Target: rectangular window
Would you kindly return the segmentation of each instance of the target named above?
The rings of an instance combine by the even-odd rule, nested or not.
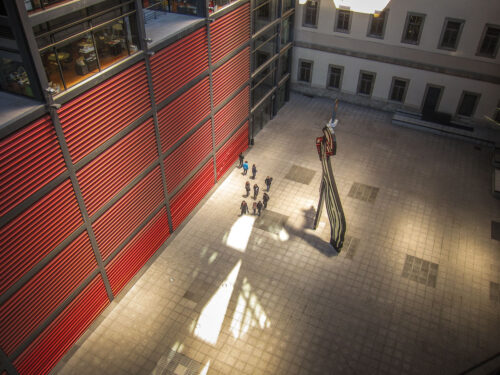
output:
[[[450,19],[446,19],[443,28],[439,48],[451,50],[456,50],[457,48],[461,32],[464,22],[463,20]]]
[[[394,101],[403,103],[405,99],[407,89],[409,81],[404,79],[394,77],[392,83],[392,85],[389,98],[391,101]]]
[[[474,113],[480,98],[480,94],[464,91],[460,100],[457,112],[458,115],[468,117],[472,117]]]
[[[405,27],[403,33],[402,42],[412,44],[418,45],[422,31],[425,17],[425,15],[412,13],[408,13]]]
[[[348,33],[350,29],[350,23],[351,11],[347,10],[338,9],[337,12],[337,17],[335,27],[335,31],[340,32],[344,32]]]
[[[305,5],[304,13],[303,18],[303,26],[310,27],[317,27],[318,12],[319,6],[319,1],[313,0],[308,0]]]
[[[500,27],[490,25],[486,25],[483,34],[480,45],[479,50],[477,54],[481,56],[495,58],[498,50],[500,34]]]
[[[311,61],[299,60],[299,69],[298,80],[302,82],[306,82],[309,83],[311,82],[312,70],[313,62]]]
[[[343,68],[338,66],[330,65],[329,68],[328,75],[327,88],[335,89],[339,90],[341,87]]]
[[[370,17],[370,22],[367,36],[372,37],[380,38],[384,38],[386,19],[387,21],[388,11],[386,10],[387,11],[377,12]]]
[[[361,71],[360,74],[358,84],[358,88],[357,92],[358,94],[371,96],[374,84],[376,74],[371,72],[365,72]]]

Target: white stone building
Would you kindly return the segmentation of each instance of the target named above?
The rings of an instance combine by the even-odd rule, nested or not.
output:
[[[390,1],[336,0],[309,0],[304,4],[296,3],[295,45],[292,69],[292,86],[294,90],[312,94],[332,97],[390,110],[402,108],[418,112],[436,112],[451,115],[454,120],[481,124],[486,116],[500,120],[500,114],[496,109],[500,104],[500,1],[486,0],[467,1],[463,0],[394,0]],[[365,9],[363,3],[381,8]]]

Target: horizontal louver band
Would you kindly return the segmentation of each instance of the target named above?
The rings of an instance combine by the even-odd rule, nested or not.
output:
[[[20,375],[38,375],[48,373],[84,332],[93,321],[102,311],[107,306],[109,302],[103,282],[99,274],[68,306],[27,348],[14,362],[16,368]]]
[[[164,197],[159,165],[139,182],[128,192],[121,198],[92,225],[102,258],[106,260],[109,256],[146,218],[164,199]]]
[[[249,53],[250,49],[247,47],[223,65],[215,70],[213,74],[213,95],[214,107],[216,107],[229,96],[246,82],[249,81],[250,57]]]
[[[107,202],[158,157],[154,131],[153,120],[150,118],[112,146],[76,173],[89,215],[93,215],[99,208]]]
[[[0,293],[4,292],[75,230],[82,224],[82,219],[72,186],[68,179],[21,214],[0,229],[0,275]]]
[[[49,116],[45,116],[16,132],[0,140],[0,217],[59,175],[65,170],[65,165],[54,128]]]
[[[245,151],[248,147],[248,134],[249,126],[247,121],[216,153],[216,158],[217,180],[221,178],[233,164],[238,158],[239,153]]]
[[[212,141],[212,136],[211,121],[208,121],[185,141],[172,153],[165,159],[165,169],[167,186],[167,190],[170,192],[174,190],[177,186],[202,160],[206,158],[213,148]]]
[[[94,254],[86,230],[62,251],[8,300],[0,306],[0,347],[9,355],[44,319],[71,294],[76,287],[82,283],[97,266]]]
[[[142,115],[151,108],[145,65],[143,62],[135,65],[65,104],[58,112],[63,130],[73,162],[76,163],[99,146]]]
[[[206,28],[204,27],[159,51],[151,58],[151,62],[152,78],[156,103],[160,103],[178,89],[208,69],[208,54],[206,32]]]
[[[250,4],[246,3],[235,10],[216,20],[210,24],[210,36],[212,65],[216,63],[225,56],[249,40],[250,36]]]
[[[158,121],[161,143],[161,148],[163,153],[179,140],[197,124],[203,119],[210,114],[210,102],[209,79],[210,78],[206,77],[186,92],[163,108],[158,113]]]
[[[214,176],[213,159],[211,158],[183,187],[170,201],[170,205],[172,217],[174,231],[205,196],[214,184]]]
[[[169,236],[169,229],[166,209],[162,208],[150,221],[124,248],[106,267],[106,273],[108,276],[113,294],[116,296],[149,259],[160,247]]]
[[[248,85],[243,90],[230,101],[220,110],[214,115],[215,133],[215,144],[218,145],[249,116],[250,112],[249,104],[250,98]]]

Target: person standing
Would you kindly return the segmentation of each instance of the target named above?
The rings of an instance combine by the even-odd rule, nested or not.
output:
[[[240,152],[239,157],[239,168],[241,168],[243,164],[244,158],[244,156],[242,152]]]
[[[269,192],[271,185],[273,179],[271,177],[267,176],[265,180],[265,183],[267,187],[267,192]]]
[[[251,188],[250,183],[248,180],[245,185],[246,195],[248,197],[250,193]]]
[[[258,195],[259,191],[259,186],[256,184],[255,183],[253,187],[254,193],[254,197],[252,198],[256,199]]]
[[[246,161],[244,161],[243,166],[243,175],[246,175],[249,167],[248,166],[248,162]]]
[[[261,212],[263,205],[261,201],[260,200],[257,204],[258,216],[262,215],[261,214]]]
[[[263,205],[265,210],[267,207],[267,203],[269,200],[270,199],[267,193],[265,192],[264,191],[263,198]]]
[[[243,216],[244,214],[248,213],[248,208],[247,204],[245,200],[243,200],[240,206],[241,214],[240,216]]]
[[[253,211],[253,215],[256,215],[257,205],[257,203],[255,202],[253,202],[253,206],[252,207]]]
[[[255,179],[257,171],[256,165],[254,163],[252,166],[252,179]]]

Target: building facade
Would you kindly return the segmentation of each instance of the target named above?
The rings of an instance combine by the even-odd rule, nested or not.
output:
[[[271,0],[263,2],[242,0],[234,2],[107,0],[61,1],[16,0],[0,2],[1,103],[0,150],[0,374],[46,374],[133,277],[159,249],[231,167],[253,139],[252,118],[259,118],[263,102],[270,103],[272,117],[288,96],[291,61],[293,2]]]
[[[433,111],[447,113],[457,120],[473,123],[481,123],[486,116],[500,121],[500,115],[497,110],[500,98],[500,56],[498,52],[500,33],[500,3],[492,1],[468,2],[444,1],[385,1],[377,3],[380,8],[368,9],[361,7],[359,1],[335,1],[311,0],[297,6],[297,17],[292,75],[293,89],[306,93],[322,95],[390,110],[401,108],[417,112]]]

